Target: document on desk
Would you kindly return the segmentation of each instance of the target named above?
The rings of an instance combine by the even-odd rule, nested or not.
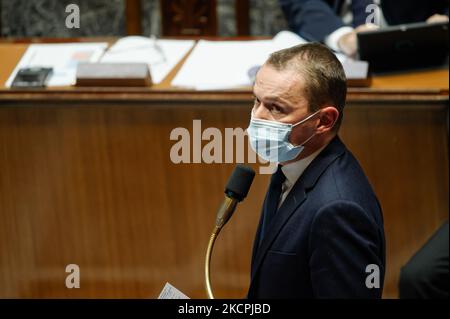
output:
[[[294,33],[287,31],[282,31],[272,39],[268,40],[234,41],[212,41],[200,40],[172,82],[172,86],[190,88],[200,90],[229,89],[238,87],[249,86],[252,82],[249,72],[252,68],[261,66],[272,52],[302,43],[306,43],[306,41]]]
[[[158,299],[191,299],[169,283],[167,282],[163,288],[163,289],[158,297]]]
[[[52,44],[31,44],[9,77],[5,84],[6,87],[10,87],[19,69],[29,67],[53,67],[53,74],[49,80],[48,86],[66,86],[74,84],[76,79],[76,70],[78,62],[97,62],[107,47],[107,42],[103,43],[74,43]]]
[[[128,63],[132,62],[141,63],[147,63],[149,67],[153,83],[160,83],[195,44],[195,40],[167,40],[138,36],[128,36],[119,40],[105,53],[99,62],[112,63]]]
[[[172,86],[188,88],[199,90],[220,90],[251,86],[258,69],[266,60],[272,52],[297,45],[306,43],[308,42],[296,34],[289,31],[280,31],[273,39],[269,40],[237,41],[210,41],[200,40],[172,82]],[[366,78],[368,71],[368,64],[364,61],[357,61],[349,59],[344,55],[339,53],[335,53],[336,56],[343,65],[347,78]]]

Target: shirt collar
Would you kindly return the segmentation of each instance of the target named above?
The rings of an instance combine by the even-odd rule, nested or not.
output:
[[[283,165],[281,168],[283,172],[286,177],[286,179],[285,183],[289,183],[288,184],[293,186],[298,179],[303,173],[308,166],[314,159],[326,146],[326,145],[319,149],[315,152],[304,158],[294,162]]]

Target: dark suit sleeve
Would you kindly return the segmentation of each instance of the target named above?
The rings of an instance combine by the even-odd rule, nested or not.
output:
[[[279,0],[280,6],[285,16],[291,30],[299,35],[309,41],[315,41],[324,42],[325,37],[331,33],[344,25],[342,21],[325,1],[321,0]]]
[[[358,205],[352,202],[344,201],[338,201],[327,205],[318,212],[313,220],[309,239],[311,280],[314,293],[316,298],[381,298],[384,276],[384,262],[383,251],[377,224],[371,220],[364,210]],[[367,288],[366,279],[373,271],[366,273],[366,267],[371,264],[375,264],[379,267],[380,279],[380,288]]]

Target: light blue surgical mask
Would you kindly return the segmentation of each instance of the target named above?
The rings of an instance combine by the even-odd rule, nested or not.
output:
[[[295,159],[303,150],[305,145],[316,133],[312,134],[306,141],[299,145],[295,146],[289,142],[289,137],[294,127],[307,121],[320,112],[319,110],[297,123],[293,124],[282,123],[277,121],[266,120],[255,118],[252,113],[250,124],[247,131],[252,149],[262,158],[270,162],[285,162]]]

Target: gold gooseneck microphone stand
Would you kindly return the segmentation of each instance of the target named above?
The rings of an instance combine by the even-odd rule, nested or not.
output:
[[[205,275],[206,291],[209,299],[214,299],[214,297],[211,286],[210,275],[210,268],[211,256],[215,241],[219,234],[222,228],[231,217],[238,202],[237,200],[229,197],[225,197],[225,199],[220,207],[218,211],[216,220],[216,224],[212,232],[207,248],[205,262]]]
[[[236,207],[237,203],[241,201],[246,197],[255,175],[254,170],[250,167],[240,164],[238,164],[232,173],[225,188],[225,198],[218,210],[214,230],[213,228],[207,248],[204,267],[205,267],[205,279],[206,291],[209,299],[214,299],[214,297],[211,286],[210,273],[210,269],[211,257],[214,245],[215,242],[221,230],[231,217]]]

